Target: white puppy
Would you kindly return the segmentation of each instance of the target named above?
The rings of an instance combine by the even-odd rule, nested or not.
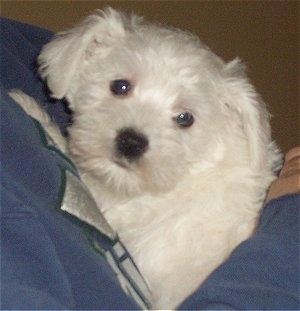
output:
[[[251,235],[255,227],[267,188],[274,178],[274,169],[278,166],[280,155],[270,136],[269,115],[261,99],[245,75],[243,67],[238,59],[226,64],[194,36],[179,30],[165,28],[147,23],[135,16],[127,17],[111,9],[106,9],[89,16],[79,26],[60,34],[44,47],[39,57],[41,76],[46,80],[54,98],[66,97],[74,114],[67,144],[68,153],[76,164],[94,196],[99,207],[129,250],[152,292],[154,308],[174,308],[193,292],[220,263],[225,260],[236,246]]]

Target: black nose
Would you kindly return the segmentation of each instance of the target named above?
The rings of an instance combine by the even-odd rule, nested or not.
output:
[[[134,159],[139,157],[144,153],[145,153],[148,148],[149,143],[147,137],[133,128],[125,128],[119,131],[115,141],[117,153],[119,155],[124,156],[129,159]]]

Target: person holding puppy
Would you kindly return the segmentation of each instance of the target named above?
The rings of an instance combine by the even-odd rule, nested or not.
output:
[[[51,38],[52,34],[41,29],[9,21],[4,19],[1,23],[2,30],[1,59],[1,104],[2,162],[1,205],[2,211],[1,234],[1,266],[2,272],[1,309],[136,309],[141,308],[132,297],[138,295],[142,297],[135,284],[129,284],[127,279],[122,279],[123,290],[116,276],[118,267],[108,265],[108,259],[103,255],[103,251],[114,247],[98,231],[83,223],[74,216],[68,215],[57,209],[57,203],[68,171],[76,176],[76,169],[70,161],[62,156],[46,143],[44,134],[40,126],[26,115],[7,95],[7,90],[14,88],[21,88],[48,105],[41,81],[36,77],[33,62],[41,46]],[[300,147],[287,152],[284,165],[278,178],[270,188],[257,230],[252,237],[237,247],[228,260],[221,265],[178,309],[299,309],[298,290],[298,254],[299,240],[298,232]],[[51,115],[64,129],[69,120],[62,101],[58,101],[47,107]]]

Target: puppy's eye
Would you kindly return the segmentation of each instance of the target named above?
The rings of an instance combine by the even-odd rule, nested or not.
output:
[[[121,80],[115,80],[111,82],[110,87],[111,92],[115,95],[127,95],[128,93],[131,89],[131,85],[129,81],[127,80],[119,79]]]
[[[192,114],[188,112],[182,112],[173,119],[177,122],[176,123],[182,127],[189,127],[193,124],[194,120],[194,118]]]

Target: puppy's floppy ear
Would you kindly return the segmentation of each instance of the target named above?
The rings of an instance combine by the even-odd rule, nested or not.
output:
[[[108,8],[103,11],[97,10],[94,15],[89,16],[79,25],[65,32],[59,33],[54,39],[44,46],[38,59],[41,77],[46,80],[53,97],[58,98],[62,98],[67,94],[73,79],[75,75],[79,73],[85,59],[97,49],[98,54],[106,55],[114,45],[118,43],[125,35],[126,30],[130,29],[136,20],[134,16],[130,19],[110,8]]]
[[[239,59],[236,59],[226,64],[224,71],[225,77],[226,106],[231,110],[235,112],[235,116],[238,118],[238,122],[243,131],[249,147],[250,164],[252,168],[258,171],[264,168],[268,154],[268,147],[271,142],[271,133],[269,121],[270,116],[262,99],[248,79],[245,72],[245,66],[241,63]]]

